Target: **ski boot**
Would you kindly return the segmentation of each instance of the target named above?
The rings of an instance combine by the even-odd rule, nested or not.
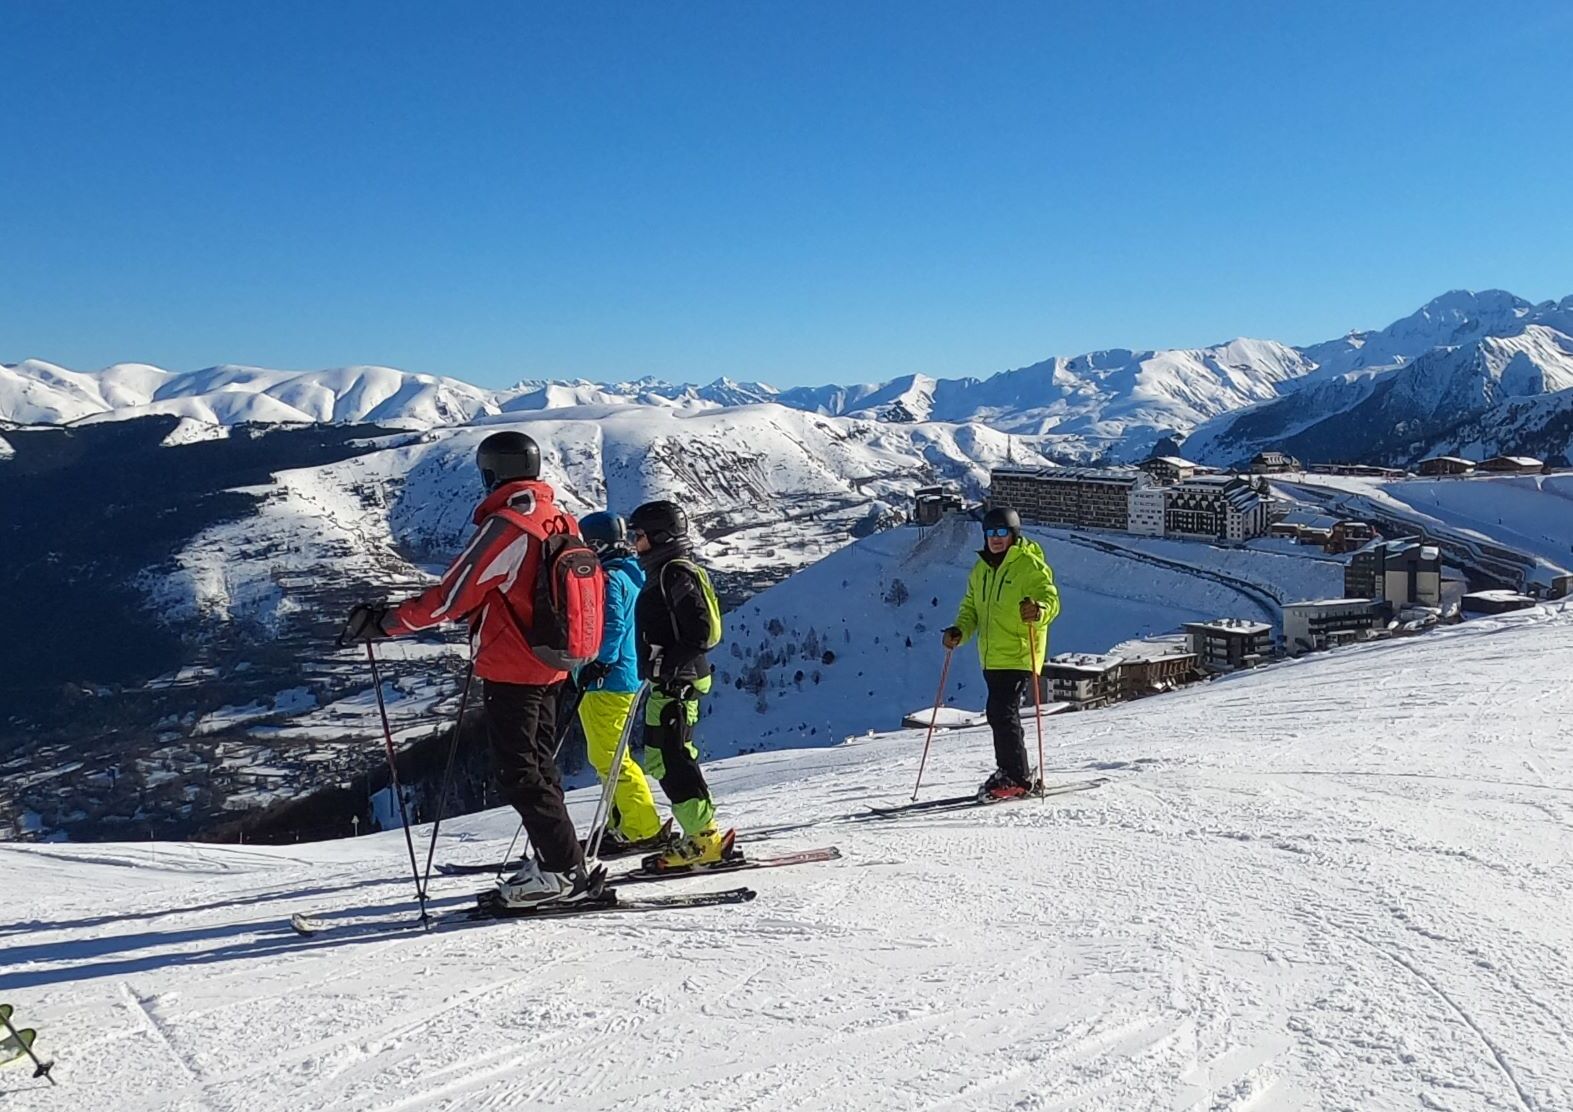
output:
[[[564,873],[542,871],[537,862],[531,860],[511,876],[497,882],[496,898],[498,903],[510,909],[523,909],[551,903],[570,902],[598,898],[603,895],[607,874],[606,867],[596,862],[587,862],[587,866],[576,866]]]
[[[1001,770],[996,770],[978,789],[978,802],[988,803],[1020,798],[1041,791],[1041,782],[1034,780],[1029,772],[1028,781],[1022,781]]]
[[[607,859],[632,855],[638,853],[664,852],[674,848],[679,838],[674,832],[672,819],[668,818],[656,834],[646,839],[629,839],[616,829],[608,829],[603,837],[600,849],[600,856]]]
[[[666,872],[698,870],[734,857],[735,830],[728,829],[724,833],[714,826],[680,839],[670,850],[646,857],[640,866],[643,872]]]

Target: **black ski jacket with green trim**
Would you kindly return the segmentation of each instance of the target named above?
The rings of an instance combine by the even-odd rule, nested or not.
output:
[[[703,588],[693,571],[677,560],[691,560],[691,547],[681,539],[656,547],[640,555],[640,563],[646,573],[646,581],[636,600],[635,613],[639,675],[656,686],[689,684],[710,675],[711,668],[703,646],[710,636],[710,612]]]

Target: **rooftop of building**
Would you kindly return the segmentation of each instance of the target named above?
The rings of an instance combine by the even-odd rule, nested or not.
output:
[[[1288,525],[1304,529],[1321,529],[1330,530],[1345,519],[1325,514],[1312,510],[1299,510],[1290,512],[1278,520],[1275,524]]]
[[[1283,604],[1283,610],[1306,610],[1325,609],[1329,610],[1354,607],[1375,608],[1381,605],[1373,600],[1357,598],[1340,598],[1334,599],[1306,600]]]
[[[1126,660],[1149,659],[1184,654],[1189,654],[1189,641],[1183,632],[1165,634],[1158,634],[1122,642],[1107,650],[1108,654],[1118,656]]]
[[[1532,605],[1537,601],[1532,597],[1507,589],[1489,589],[1466,593],[1462,598],[1485,601],[1498,602],[1508,602]]]
[[[1533,457],[1504,455],[1492,457],[1484,461],[1482,465],[1493,463],[1510,463],[1517,466],[1530,467],[1544,467],[1543,461]]]
[[[1222,618],[1210,621],[1186,623],[1185,628],[1189,631],[1213,632],[1240,635],[1269,633],[1273,630],[1270,624],[1245,619],[1231,618]]]
[[[1424,543],[1419,537],[1407,537],[1390,539],[1376,538],[1357,550],[1357,554],[1383,552],[1390,557],[1400,557],[1417,548],[1423,560],[1440,560],[1440,551],[1437,546]]]
[[[1053,481],[1099,482],[1114,484],[1128,485],[1148,479],[1145,473],[1134,467],[1103,468],[1048,466],[1013,466],[996,467],[991,470],[991,477],[1000,476],[1031,478]]]
[[[1120,666],[1124,662],[1124,658],[1110,654],[1074,653],[1066,653],[1051,657],[1048,663],[1058,670],[1085,673],[1091,675],[1101,675]]]

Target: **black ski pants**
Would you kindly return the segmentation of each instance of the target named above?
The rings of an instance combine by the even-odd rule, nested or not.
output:
[[[1032,678],[1032,672],[1024,670],[985,669],[983,673],[987,687],[986,718],[992,732],[998,769],[1025,786],[1030,783],[1030,770],[1020,715],[1020,709]]]
[[[518,811],[525,830],[545,871],[564,872],[583,863],[583,855],[572,820],[568,815],[555,758],[556,739],[555,720],[560,686],[519,685],[488,680],[483,682],[485,722],[501,796]]]

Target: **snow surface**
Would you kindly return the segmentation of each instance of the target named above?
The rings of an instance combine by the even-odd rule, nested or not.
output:
[[[746,881],[761,893],[748,907],[297,938],[286,917],[308,911],[336,924],[409,922],[412,900],[401,834],[278,848],[182,844],[0,845],[10,920],[0,961],[0,991],[56,1061],[57,1090],[12,1069],[0,1082],[13,1107],[145,1109],[865,1109],[1564,1109],[1573,1101],[1573,698],[1573,609],[1544,607],[1457,626],[1429,637],[1346,649],[1134,704],[1053,719],[1048,740],[1052,780],[1112,777],[1100,790],[922,818],[847,822],[867,805],[907,798],[923,736],[916,730],[827,749],[746,757],[709,768],[725,820],[771,835],[758,851],[839,844],[842,862],[667,883],[666,891],[701,891]],[[970,790],[991,763],[984,732],[942,735],[930,757],[925,798]],[[445,825],[438,860],[485,860],[502,852],[515,825],[510,813],[492,812]],[[478,882],[447,877],[432,884],[437,910],[461,908]],[[593,802],[581,791],[572,800],[582,822]]]

